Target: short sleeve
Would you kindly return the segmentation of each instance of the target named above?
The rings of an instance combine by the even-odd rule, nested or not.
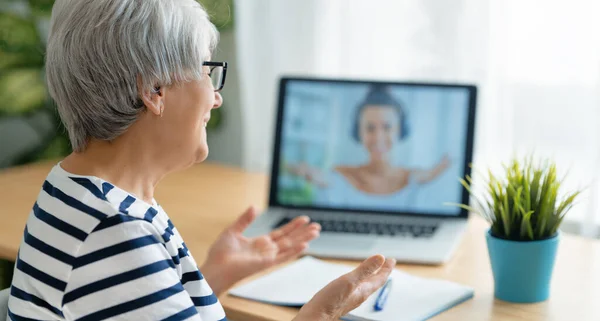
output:
[[[173,260],[161,242],[161,237],[154,226],[148,222],[140,219],[119,221],[117,217],[109,223],[101,222],[88,236],[79,249],[72,268],[63,299],[63,309],[66,320],[201,320],[191,298],[182,285]]]

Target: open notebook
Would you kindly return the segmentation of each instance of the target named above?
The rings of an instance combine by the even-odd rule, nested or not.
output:
[[[373,307],[378,291],[360,306],[345,316],[343,320],[404,321],[423,321],[473,297],[473,289],[453,282],[416,277],[396,269],[392,272],[393,284],[383,311],[376,312]],[[330,263],[307,256],[276,271],[233,289],[229,293],[235,296],[277,305],[300,307],[310,300],[320,289],[336,278],[352,270],[352,266]]]

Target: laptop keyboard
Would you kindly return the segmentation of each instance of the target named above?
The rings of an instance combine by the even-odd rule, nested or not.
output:
[[[351,233],[390,236],[411,236],[417,238],[430,238],[435,232],[438,226],[436,225],[397,224],[370,222],[342,221],[343,220],[313,219],[310,220],[320,224],[323,232]],[[294,218],[285,217],[276,224],[275,228],[281,227],[291,221]]]

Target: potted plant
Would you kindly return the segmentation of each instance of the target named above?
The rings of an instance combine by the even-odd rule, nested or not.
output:
[[[471,194],[474,206],[463,204],[458,205],[480,215],[492,225],[485,233],[494,280],[496,298],[505,301],[519,303],[530,303],[544,301],[549,297],[551,279],[559,238],[559,226],[581,192],[577,191],[561,195],[560,189],[562,181],[557,178],[556,164],[550,162],[535,164],[531,158],[523,161],[513,159],[509,166],[504,166],[505,172],[503,177],[496,176],[489,170],[485,182],[487,189],[479,195],[474,195],[473,180],[468,176],[460,182]]]

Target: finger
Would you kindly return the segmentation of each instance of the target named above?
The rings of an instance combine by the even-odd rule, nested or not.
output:
[[[273,231],[269,234],[271,238],[275,241],[280,238],[288,234],[298,228],[303,226],[307,224],[310,220],[308,216],[300,216],[293,219],[293,220],[282,227]]]
[[[382,255],[379,254],[372,256],[362,262],[356,269],[349,273],[349,277],[353,282],[358,283],[372,276],[376,272],[380,269],[385,262],[385,258]]]
[[[310,222],[310,218],[307,216],[300,216],[293,219],[293,220],[282,227],[270,233],[271,238],[275,241],[292,233],[305,226]]]
[[[277,244],[278,251],[282,253],[292,248],[306,244],[315,239],[319,236],[319,232],[317,231],[311,231],[313,232],[307,234],[300,239],[293,239],[295,240],[284,238],[285,239],[280,239]]]
[[[349,300],[348,311],[352,310],[359,306],[365,301],[374,293],[384,285],[387,280],[388,280],[396,262],[394,259],[387,259],[382,266],[375,274],[360,282],[360,286],[356,287],[357,291],[351,296]]]
[[[293,232],[286,236],[280,238],[275,242],[281,251],[286,250],[299,244],[309,242],[313,240],[319,236],[320,232],[320,227],[317,223],[316,225],[311,224],[303,227]]]
[[[230,226],[230,230],[234,232],[241,233],[255,220],[256,216],[256,211],[253,206],[251,206]]]
[[[388,257],[382,266],[375,274],[363,281],[363,286],[360,287],[362,294],[367,296],[371,294],[381,288],[389,278],[395,266],[396,261]]]
[[[321,230],[321,226],[318,224],[314,223],[307,226],[301,233],[297,233],[296,235],[292,236],[295,242],[309,242],[317,238],[320,234]]]
[[[308,248],[308,244],[307,243],[303,243],[295,246],[294,247],[287,250],[279,253],[275,259],[275,264],[278,264],[295,258],[299,256]]]
[[[312,224],[305,225],[301,227],[296,229],[288,234],[280,238],[280,240],[287,238],[293,242],[304,241],[309,240],[317,236],[321,229],[320,225],[316,223],[310,223]]]

